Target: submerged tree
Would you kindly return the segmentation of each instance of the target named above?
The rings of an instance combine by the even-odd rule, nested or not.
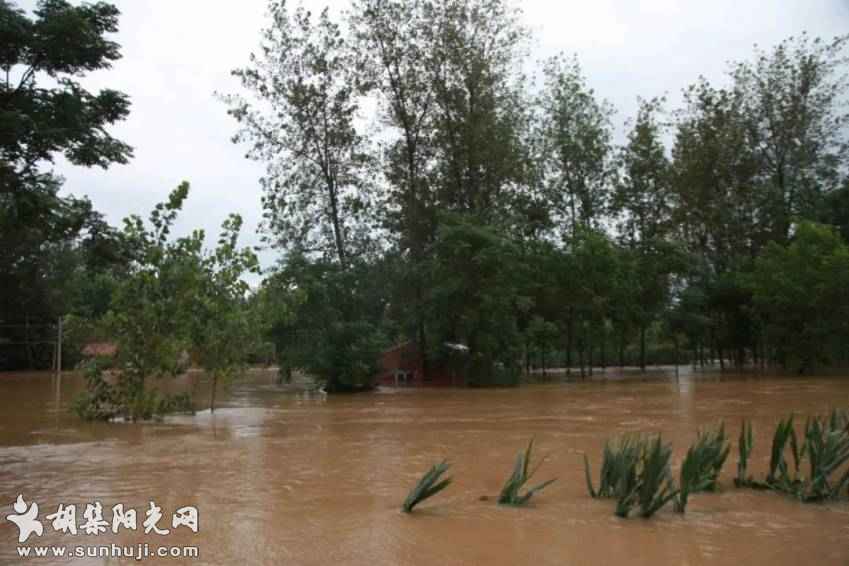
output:
[[[259,333],[252,327],[256,322],[247,300],[250,285],[242,278],[249,272],[258,272],[258,260],[251,248],[237,248],[242,222],[241,216],[233,214],[223,223],[216,249],[210,254],[205,254],[200,261],[200,278],[190,318],[192,327],[191,332],[193,350],[197,354],[199,363],[211,379],[209,410],[214,411],[219,380],[233,379],[246,365],[246,353],[254,342],[259,341]]]

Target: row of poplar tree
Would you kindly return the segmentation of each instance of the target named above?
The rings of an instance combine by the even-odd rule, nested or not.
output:
[[[682,107],[671,111],[663,98],[640,99],[637,115],[628,121],[623,144],[615,143],[614,109],[592,91],[575,57],[558,56],[536,65],[529,61],[531,36],[517,7],[503,0],[355,0],[343,14],[313,13],[277,0],[270,4],[271,22],[248,66],[236,71],[245,93],[225,98],[242,127],[234,141],[250,144],[249,156],[268,164],[263,183],[266,234],[285,256],[259,293],[285,303],[271,333],[290,362],[355,386],[367,381],[380,348],[388,342],[412,339],[431,363],[439,363],[445,342],[462,342],[470,348],[467,380],[472,384],[515,383],[522,365],[546,364],[542,356],[558,352],[557,363],[589,372],[594,365],[682,361],[775,365],[802,371],[847,361],[849,354],[849,187],[847,183],[846,36],[825,41],[802,34],[731,66],[720,87],[701,77],[683,91]]]

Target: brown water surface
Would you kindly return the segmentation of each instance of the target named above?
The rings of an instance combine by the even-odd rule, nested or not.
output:
[[[849,379],[723,378],[682,374],[681,379],[617,380],[555,385],[530,385],[508,390],[383,390],[377,393],[338,397],[284,393],[273,384],[273,375],[255,372],[221,396],[221,409],[144,424],[82,424],[69,411],[70,400],[82,387],[80,377],[65,375],[60,386],[46,374],[0,374],[0,564],[65,564],[62,559],[18,559],[16,548],[17,529],[4,518],[18,494],[39,503],[44,536],[31,538],[27,544],[76,546],[109,544],[196,545],[201,553],[198,560],[148,559],[145,564],[285,565],[641,565],[770,564],[849,565],[849,502],[807,506],[777,494],[735,489],[731,481],[736,463],[736,439],[741,419],[751,418],[755,431],[754,474],[762,475],[768,463],[770,436],[776,420],[792,411],[801,416],[824,413],[833,407],[849,407]],[[582,455],[587,452],[597,475],[601,449],[608,436],[629,431],[660,432],[674,444],[676,467],[698,428],[724,419],[735,442],[721,482],[720,493],[694,495],[684,516],[665,509],[652,520],[615,518],[612,502],[592,500],[586,493]],[[114,503],[138,510],[140,526],[149,500],[161,507],[169,524],[172,511],[187,504],[199,508],[201,532],[194,534],[183,527],[164,537],[133,532],[75,537],[54,532],[44,518],[61,504],[77,503],[78,523],[86,503],[101,500],[109,521]],[[479,496],[497,494],[517,454],[532,436],[548,458],[537,479],[559,478],[527,508],[501,508]],[[399,505],[422,472],[446,456],[451,461],[454,484],[409,516],[399,513]],[[75,560],[74,564],[134,563],[94,558]]]

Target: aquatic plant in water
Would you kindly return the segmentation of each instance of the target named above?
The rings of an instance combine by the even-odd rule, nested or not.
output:
[[[747,487],[759,489],[765,489],[769,487],[758,481],[748,474],[748,463],[753,447],[753,436],[751,422],[744,419],[742,423],[741,430],[738,440],[738,453],[737,476],[734,480],[735,487]]]
[[[429,498],[446,488],[452,481],[451,477],[440,480],[441,476],[448,470],[450,466],[446,460],[431,467],[422,477],[418,482],[416,486],[412,489],[403,503],[402,510],[407,513],[410,513],[416,505]]]
[[[735,480],[736,486],[770,489],[788,494],[808,503],[837,498],[844,492],[849,496],[849,416],[849,412],[835,409],[828,418],[820,417],[809,418],[805,424],[803,441],[800,447],[795,431],[792,415],[778,423],[773,438],[769,471],[765,482],[757,482],[747,475],[746,466],[752,447],[751,423],[744,421],[740,437],[740,460],[738,464],[738,476]],[[786,457],[788,449],[793,459],[792,472]],[[807,462],[807,478],[801,471],[803,462]]]
[[[631,493],[636,485],[636,476],[638,464],[643,450],[644,440],[641,436],[632,434],[622,436],[606,442],[604,447],[598,492],[595,490],[592,482],[590,466],[585,453],[584,456],[586,483],[590,494],[593,498],[618,498],[623,494]]]
[[[794,417],[791,413],[786,419],[779,421],[773,439],[769,471],[765,482],[773,489],[793,494],[798,490],[799,484],[798,474],[801,456],[794,426]],[[785,455],[788,445],[794,462],[794,473],[791,475]]]
[[[596,492],[592,483],[590,467],[585,455],[585,471],[588,489],[592,497],[607,497],[616,499],[615,514],[623,518],[628,516],[635,507],[639,507],[641,517],[649,517],[678,495],[670,470],[671,446],[664,443],[659,435],[649,438],[638,435],[626,435],[606,443],[603,456],[599,487]]]
[[[720,424],[718,427],[699,433],[696,442],[689,448],[681,467],[679,485],[680,483],[679,494],[675,504],[676,511],[684,512],[687,504],[689,495],[695,493],[715,490],[717,485],[718,477],[730,451],[730,446],[725,435],[724,424]]]
[[[504,505],[521,506],[526,504],[531,498],[535,494],[557,480],[553,479],[548,480],[528,489],[523,493],[520,492],[530,480],[544,461],[544,459],[535,467],[531,468],[532,451],[534,441],[531,439],[526,449],[518,455],[511,475],[507,480],[502,489],[498,498],[498,504]]]
[[[802,457],[807,459],[809,467],[809,477],[800,481],[796,494],[804,501],[811,502],[836,498],[849,484],[849,469],[843,469],[849,461],[849,431],[835,410],[828,420],[817,417],[808,420],[805,429],[805,438],[802,450]],[[831,478],[836,474],[839,478]]]
[[[676,487],[672,478],[670,463],[672,452],[671,445],[662,441],[661,436],[657,435],[647,442],[644,450],[638,477],[637,497],[640,509],[640,516],[646,518],[650,517],[668,503],[678,496],[679,491]]]

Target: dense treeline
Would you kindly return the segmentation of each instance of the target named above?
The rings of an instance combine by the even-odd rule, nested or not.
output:
[[[535,65],[528,56],[531,37],[517,8],[505,0],[356,0],[336,19],[328,10],[317,14],[273,0],[259,50],[236,75],[245,88],[224,100],[241,127],[234,140],[249,147],[249,156],[268,164],[263,180],[264,233],[282,260],[250,295],[237,281],[257,265],[247,250],[236,249],[240,220],[227,220],[217,252],[204,252],[201,234],[171,242],[167,229],[187,195],[182,187],[154,211],[147,225],[134,217],[121,230],[109,227],[85,200],[57,196],[61,180],[38,167],[58,153],[83,166],[125,162],[133,152],[104,132],[106,126],[126,116],[130,103],[121,92],[87,93],[74,78],[118,60],[118,46],[103,37],[117,27],[117,9],[104,3],[73,7],[60,0],[43,0],[32,18],[0,0],[2,35],[14,40],[0,52],[0,66],[18,80],[0,82],[0,208],[2,323],[42,320],[73,313],[75,320],[99,321],[97,333],[124,341],[123,350],[158,362],[134,370],[143,391],[145,375],[165,372],[183,348],[226,373],[260,351],[261,334],[274,343],[285,373],[295,366],[326,379],[329,390],[368,387],[384,346],[410,339],[426,354],[425,371],[443,355],[446,341],[469,346],[466,382],[479,385],[516,383],[523,365],[566,365],[582,375],[600,365],[685,361],[782,367],[797,372],[849,363],[849,178],[847,174],[847,36],[826,41],[801,34],[732,65],[719,85],[700,77],[683,91],[682,106],[673,110],[663,98],[642,99],[618,144],[615,110],[592,90],[576,58],[561,55]],[[131,345],[150,333],[161,335],[157,344]],[[174,312],[186,315],[188,324],[172,324]],[[148,326],[131,327],[128,311]],[[59,79],[39,88],[36,78]],[[35,364],[18,358],[7,365]],[[525,73],[537,68],[538,82]]]
[[[541,87],[534,89],[525,73],[530,35],[514,5],[501,0],[452,0],[446,1],[358,0],[338,20],[271,1],[271,22],[250,65],[237,71],[246,94],[227,98],[233,115],[244,126],[235,140],[250,144],[250,156],[268,164],[263,184],[267,235],[285,253],[279,271],[268,278],[262,291],[287,303],[292,325],[277,325],[274,333],[296,359],[313,360],[331,379],[357,383],[356,370],[372,356],[349,339],[329,342],[294,338],[351,333],[369,344],[412,338],[434,360],[445,341],[467,343],[471,352],[469,383],[515,383],[522,361],[557,351],[558,361],[583,373],[597,364],[683,360],[780,365],[791,370],[812,370],[822,364],[844,364],[849,353],[846,238],[847,209],[846,36],[828,42],[802,35],[732,65],[720,87],[701,77],[684,90],[683,107],[670,111],[662,98],[642,99],[620,146],[615,143],[614,109],[591,90],[577,60],[560,55],[540,64]]]

